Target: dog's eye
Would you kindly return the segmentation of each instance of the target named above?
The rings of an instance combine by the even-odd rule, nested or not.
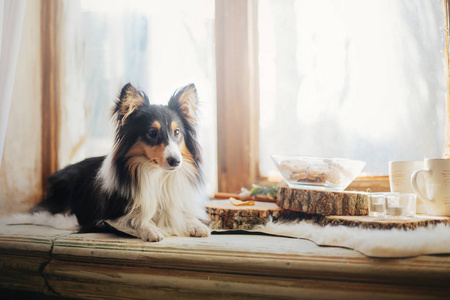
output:
[[[179,136],[180,132],[179,128],[178,130],[177,128],[174,132],[174,136],[176,137]]]
[[[150,130],[147,135],[149,136],[147,137],[153,138],[153,139],[157,137],[158,131],[157,129],[150,129]]]

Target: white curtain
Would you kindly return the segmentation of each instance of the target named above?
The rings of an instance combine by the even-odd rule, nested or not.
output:
[[[3,153],[9,110],[13,91],[16,67],[19,50],[26,3],[26,0],[0,0],[0,167]]]

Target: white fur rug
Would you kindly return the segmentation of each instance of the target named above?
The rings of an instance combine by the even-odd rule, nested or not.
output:
[[[282,223],[276,223],[270,222],[265,225],[256,226],[251,232],[259,232],[281,236],[305,239],[309,240],[320,246],[335,246],[353,249],[371,257],[410,257],[425,254],[450,254],[450,227],[443,224],[433,225],[413,230],[394,229],[388,230],[365,229],[341,226],[327,226],[323,227],[308,221],[298,221],[300,222]],[[13,215],[0,218],[0,225],[15,224],[32,224],[49,226],[55,228],[76,231],[78,230],[78,224],[75,216],[59,215],[52,215],[43,211],[42,213]],[[127,234],[136,235],[133,231]],[[115,224],[110,222],[113,227]],[[217,230],[222,232],[225,230]]]
[[[306,239],[312,241],[320,246],[336,246],[348,248],[356,250],[370,257],[408,257],[417,256],[423,254],[450,254],[450,227],[443,224],[434,225],[427,227],[418,228],[414,230],[393,229],[389,230],[365,229],[341,226],[322,226],[305,221],[289,223],[270,223],[256,227],[250,231],[261,232],[275,235]]]
[[[8,216],[0,216],[0,225],[39,225],[46,226],[58,229],[67,230],[77,232],[79,228],[77,219],[75,215],[71,215],[57,214],[53,215],[48,212],[39,212],[32,214],[16,214]]]

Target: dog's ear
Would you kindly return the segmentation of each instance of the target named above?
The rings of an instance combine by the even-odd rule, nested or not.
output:
[[[178,112],[192,125],[196,124],[197,115],[198,97],[196,88],[194,84],[190,84],[178,90],[177,90],[171,98],[168,105],[170,109],[174,110]]]
[[[128,82],[122,89],[118,100],[115,107],[114,112],[117,116],[120,124],[124,125],[127,118],[130,115],[135,111],[144,106],[149,105],[149,101],[147,97],[144,92],[138,90],[132,85]]]

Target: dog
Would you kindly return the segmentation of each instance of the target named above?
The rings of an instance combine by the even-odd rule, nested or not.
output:
[[[32,214],[45,211],[54,214],[76,215],[79,225],[79,231],[83,233],[104,231],[112,221],[116,228],[124,228],[136,233],[138,237],[145,241],[155,242],[160,241],[166,236],[182,236],[205,237],[210,235],[210,230],[205,224],[208,220],[205,208],[206,197],[204,176],[201,166],[201,150],[197,138],[197,118],[198,98],[195,84],[190,84],[174,92],[167,105],[151,105],[145,93],[129,83],[123,87],[112,111],[112,118],[115,124],[115,143],[110,153],[106,156],[89,158],[58,171],[49,177],[47,193],[43,200],[32,209]]]

